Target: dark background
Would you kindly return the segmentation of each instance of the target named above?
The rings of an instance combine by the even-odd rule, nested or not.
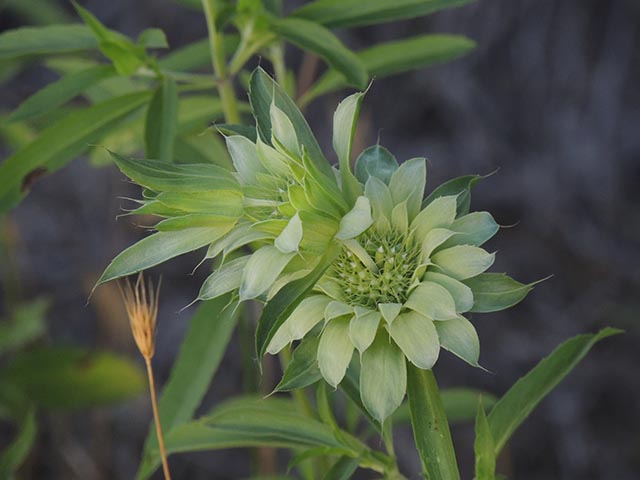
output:
[[[494,271],[505,271],[526,282],[554,274],[520,305],[506,312],[473,316],[482,344],[481,361],[493,374],[475,370],[444,355],[435,370],[442,386],[475,386],[499,395],[566,337],[611,325],[625,329],[627,334],[604,341],[539,407],[513,438],[499,469],[512,479],[631,480],[640,478],[640,293],[640,4],[633,0],[481,0],[474,4],[415,20],[350,31],[342,40],[356,49],[381,41],[427,32],[462,33],[478,41],[477,51],[450,64],[375,81],[364,102],[359,140],[362,147],[380,140],[401,160],[420,155],[429,158],[428,189],[454,176],[500,170],[473,190],[473,210],[490,210],[501,225],[516,225],[502,230],[488,247],[499,252]],[[23,300],[47,294],[53,301],[48,324],[50,342],[78,344],[121,352],[137,357],[116,291],[106,286],[85,306],[90,287],[111,257],[143,235],[128,219],[114,220],[123,202],[116,197],[137,195],[114,168],[93,169],[82,159],[38,183],[4,225],[13,240],[12,258],[19,274]],[[146,396],[124,405],[70,414],[42,415],[38,443],[25,472],[25,479],[132,479],[151,414]],[[206,36],[203,17],[168,0],[91,0],[83,3],[110,27],[133,35],[150,26],[164,29],[173,48]],[[157,270],[164,274],[156,363],[158,381],[165,382],[191,312],[174,313],[193,298],[206,274],[205,268],[189,277],[199,253],[170,262]],[[249,474],[248,454],[243,451],[178,455],[170,459],[176,478],[236,479]],[[241,391],[240,349],[234,337],[202,410]],[[9,110],[54,77],[42,68],[30,68],[2,88],[0,108]],[[342,93],[316,101],[307,112],[325,150],[330,151],[330,117]],[[454,435],[465,479],[472,478],[472,426],[455,426]],[[409,431],[401,429],[396,437],[402,470],[415,479],[419,467]],[[18,16],[2,12],[0,29],[22,24]],[[290,65],[300,65],[299,51],[288,50]],[[9,265],[0,266],[5,285]]]

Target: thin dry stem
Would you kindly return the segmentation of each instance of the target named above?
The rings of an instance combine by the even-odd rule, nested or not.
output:
[[[145,358],[147,369],[152,407],[153,411],[157,437],[162,463],[165,480],[169,480],[171,479],[165,446],[163,433],[159,413],[153,372],[151,360],[150,358]]]

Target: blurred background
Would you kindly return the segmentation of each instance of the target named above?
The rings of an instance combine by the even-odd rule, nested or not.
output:
[[[375,81],[364,102],[358,138],[360,148],[379,141],[401,160],[422,155],[429,159],[428,190],[457,175],[498,172],[473,189],[472,210],[489,210],[504,228],[488,245],[499,253],[494,271],[506,271],[523,283],[555,275],[537,287],[522,304],[506,312],[473,316],[482,344],[481,363],[493,373],[480,372],[444,354],[435,371],[442,387],[474,386],[499,395],[567,337],[610,325],[625,329],[627,334],[603,342],[539,407],[513,438],[499,469],[511,479],[632,480],[640,478],[640,72],[640,3],[634,0],[480,0],[476,3],[416,20],[351,30],[341,39],[355,50],[376,42],[427,32],[461,33],[478,41],[477,50],[452,63]],[[115,286],[101,287],[87,306],[87,297],[96,278],[113,256],[145,234],[127,218],[115,219],[125,204],[119,197],[136,197],[138,193],[113,166],[97,168],[80,159],[33,186],[31,194],[1,224],[6,256],[0,265],[1,285],[4,292],[22,300],[48,297],[47,341],[119,352],[139,361]],[[23,470],[23,479],[133,479],[151,416],[146,395],[118,406],[39,415],[40,429],[35,448]],[[133,36],[148,26],[163,28],[173,48],[206,36],[204,17],[172,0],[90,0],[82,3],[108,26]],[[164,275],[155,363],[158,384],[165,382],[193,309],[176,313],[193,299],[206,275],[206,268],[189,275],[200,253],[183,256],[153,271]],[[170,459],[176,479],[234,479],[249,475],[248,451],[177,455]],[[241,345],[234,338],[200,411],[242,390]],[[1,87],[0,109],[9,111],[56,76],[34,65]],[[331,114],[344,92],[313,102],[306,112],[323,148],[330,150]],[[472,478],[473,426],[459,425],[453,431],[464,478]],[[402,469],[416,479],[419,466],[409,429],[399,429],[396,440]],[[35,15],[8,2],[0,14],[0,31],[38,21]],[[298,69],[305,61],[297,50],[287,50],[288,64]],[[7,443],[13,430],[0,428],[0,446]],[[50,1],[72,17],[70,4]],[[3,144],[0,153],[6,157],[11,145]]]

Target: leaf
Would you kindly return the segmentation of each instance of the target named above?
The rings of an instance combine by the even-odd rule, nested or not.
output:
[[[256,127],[247,125],[240,125],[224,123],[225,124],[216,124],[215,127],[223,134],[229,136],[235,135],[239,135],[244,137],[248,139],[254,143],[257,141],[257,132]]]
[[[295,252],[287,253],[283,253],[275,247],[267,244],[252,254],[245,267],[239,291],[240,300],[242,301],[256,298],[264,293],[270,288],[287,265],[295,256]]]
[[[539,403],[584,357],[597,342],[613,335],[620,334],[623,330],[607,327],[594,334],[578,335],[560,345],[547,357],[522,378],[496,403],[488,417],[489,424],[492,436],[495,442],[495,452],[497,456],[515,431]]]
[[[324,480],[349,480],[358,468],[359,464],[359,458],[353,458],[346,456],[342,456],[337,460],[325,474],[323,477]]]
[[[220,364],[236,324],[239,312],[230,301],[230,296],[226,295],[213,300],[202,302],[196,312],[189,321],[189,327],[171,371],[170,377],[163,390],[159,402],[159,410],[163,428],[167,432],[191,420],[196,410],[210,386],[212,379]],[[140,466],[136,478],[140,480],[149,477],[160,464],[160,458],[151,452],[157,448],[157,439],[154,425],[150,425]]]
[[[349,324],[350,318],[344,316],[330,320],[323,330],[318,348],[318,364],[323,377],[335,390],[344,377],[348,366],[352,358],[354,347],[349,338]]]
[[[263,446],[289,448],[329,447],[338,449],[345,454],[358,454],[336,439],[331,428],[299,412],[293,401],[276,398],[258,399],[241,397],[226,402],[215,409],[210,414],[195,421],[175,428],[166,435],[166,445],[168,453],[180,452],[225,449],[230,448]]]
[[[146,156],[150,158],[168,162],[173,161],[173,149],[177,128],[178,96],[176,83],[171,77],[165,76],[151,98],[147,112],[145,126],[145,134]]]
[[[290,391],[311,385],[322,378],[317,362],[317,352],[320,338],[316,337],[307,337],[301,341],[298,347],[294,350],[291,361],[287,366],[282,378],[274,390],[276,392]]]
[[[469,388],[450,388],[441,390],[441,396],[446,416],[450,423],[459,422],[465,422],[474,419],[477,413],[477,408],[480,401],[486,411],[490,410],[496,402],[497,398],[486,392]],[[393,415],[393,425],[406,424],[410,422],[410,414],[408,404],[404,403]]]
[[[0,322],[0,354],[15,350],[36,339],[42,336],[46,332],[45,316],[50,304],[49,300],[42,298],[24,304],[18,305],[12,313],[11,320],[4,322]]]
[[[484,273],[463,281],[473,292],[474,302],[471,312],[488,313],[503,310],[511,307],[522,301],[538,282],[527,284],[523,284],[502,273]]]
[[[458,245],[438,252],[431,257],[432,262],[440,267],[444,273],[452,277],[457,280],[464,280],[479,275],[491,266],[495,259],[495,254],[490,254],[481,248],[468,245]]]
[[[64,54],[97,49],[98,43],[92,34],[90,29],[82,25],[49,25],[40,27],[24,27],[3,32],[0,36],[0,60],[18,59],[22,57],[36,56],[49,56],[59,54]]]
[[[204,281],[198,295],[198,300],[207,300],[216,298],[239,288],[246,265],[250,257],[248,256],[243,256],[223,264]]]
[[[358,157],[355,164],[355,176],[361,183],[366,184],[370,176],[376,177],[388,185],[392,175],[399,167],[397,160],[385,147],[378,145],[374,145],[364,150]]]
[[[389,183],[389,189],[395,205],[405,201],[407,202],[407,208],[410,223],[420,211],[421,207],[421,203],[424,193],[426,178],[426,160],[423,158],[414,158],[403,162],[397,170],[393,173]]]
[[[146,269],[183,254],[200,248],[214,241],[223,235],[234,225],[231,221],[228,226],[222,227],[191,228],[179,231],[158,232],[143,239],[123,251],[112,260],[96,283],[96,287],[102,284]]]
[[[429,194],[422,204],[422,208],[426,207],[435,200],[440,197],[453,195],[457,195],[457,216],[461,216],[469,213],[470,203],[470,192],[474,185],[489,176],[473,175],[468,175],[455,178],[444,183],[439,186]]]
[[[389,338],[387,334],[380,331],[373,343],[364,353],[361,360],[360,385],[360,392],[363,404],[371,415],[382,425],[387,417],[393,413],[400,405],[405,395],[407,383],[407,372],[403,353]]]
[[[450,229],[456,232],[455,236],[444,243],[441,248],[447,248],[451,246],[467,244],[468,245],[480,246],[494,236],[500,228],[489,212],[473,212],[458,218],[451,224]]]
[[[19,430],[15,439],[0,453],[0,475],[3,478],[12,478],[12,473],[19,468],[26,459],[36,438],[37,430],[36,416],[35,409],[30,409],[28,413],[23,417],[19,425]]]
[[[356,237],[368,229],[372,225],[373,221],[371,213],[371,206],[368,198],[364,196],[358,196],[353,207],[341,220],[339,229],[335,236],[337,238],[341,240],[348,240]]]
[[[263,141],[270,144],[272,132],[270,116],[270,107],[273,102],[291,121],[296,131],[297,138],[319,170],[332,178],[334,174],[329,164],[325,158],[308,124],[299,109],[278,84],[261,68],[257,68],[252,73],[249,85],[249,97],[252,110],[256,120],[258,132]]]
[[[351,170],[350,162],[353,140],[355,135],[358,117],[364,93],[355,93],[340,102],[334,114],[333,121],[333,147],[337,154],[339,162],[339,169],[342,182],[342,190],[346,194],[350,204],[353,204],[357,198],[362,192],[362,190]]]
[[[427,15],[440,10],[459,6],[469,3],[473,0],[398,0],[391,2],[387,0],[369,0],[365,2],[358,0],[316,0],[305,5],[293,12],[293,16],[310,20],[320,23],[329,28],[341,28],[368,25]]]
[[[44,114],[59,107],[83,92],[90,87],[107,78],[114,76],[116,72],[111,65],[100,65],[69,74],[50,84],[38,91],[22,102],[18,108],[9,115],[6,122],[14,122],[21,121]]]
[[[377,79],[453,60],[471,51],[475,46],[475,42],[463,36],[437,34],[439,35],[423,35],[395,41],[377,44],[371,47],[358,51],[356,55],[364,65],[370,77]],[[343,75],[332,69],[328,69],[303,96],[299,103],[304,105],[313,99],[346,86],[347,82]]]
[[[414,312],[407,312],[399,315],[387,329],[391,337],[402,351],[409,361],[419,368],[427,369],[431,369],[438,359],[440,348],[440,344],[434,322],[429,318]]]
[[[64,347],[43,347],[19,353],[0,373],[0,378],[9,384],[17,387],[41,407],[55,409],[84,408],[96,405],[109,404],[122,401],[140,393],[146,386],[145,376],[128,360],[109,353],[95,353],[80,348]]]
[[[165,34],[161,29],[157,28],[149,28],[141,32],[137,39],[138,44],[146,48],[170,48]]]
[[[333,243],[311,273],[304,277],[288,284],[279,291],[265,306],[258,321],[256,333],[256,351],[259,359],[266,353],[266,349],[276,332],[295,309],[303,299],[306,294],[312,289],[329,266],[333,263],[339,252],[339,248]]]
[[[98,41],[99,48],[104,55],[111,60],[117,72],[121,75],[131,75],[143,64],[145,57],[144,47],[135,45],[130,39],[120,33],[107,28],[88,10],[82,7],[72,0],[72,4],[85,23],[91,30]]]
[[[459,316],[448,320],[435,322],[437,333],[442,347],[473,366],[479,367],[480,344],[477,333],[473,325],[464,316]]]
[[[474,444],[475,458],[475,480],[495,480],[496,455],[494,449],[494,444],[490,429],[482,402],[478,403],[475,427],[475,434],[476,436]]]
[[[147,102],[150,95],[146,92],[116,97],[69,114],[42,131],[36,140],[22,148],[4,161],[0,166],[0,214],[15,205],[30,187],[30,174],[37,172],[50,172],[56,170],[87,149],[89,143],[94,141],[132,112]]]
[[[431,370],[422,370],[408,363],[407,368],[408,383],[407,388],[412,427],[417,448],[420,455],[424,475],[427,480],[456,480],[460,479],[450,432],[442,401],[434,375]]]

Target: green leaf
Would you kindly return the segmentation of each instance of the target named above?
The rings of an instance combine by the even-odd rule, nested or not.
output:
[[[3,478],[12,478],[12,473],[19,468],[26,459],[35,441],[37,432],[36,414],[35,409],[31,408],[23,417],[18,425],[19,430],[15,439],[0,453],[0,475]]]
[[[282,253],[275,247],[267,244],[252,254],[244,270],[239,292],[241,301],[257,298],[270,288],[287,265],[294,257],[296,253]]]
[[[491,432],[484,409],[480,401],[478,404],[475,426],[475,434],[476,436],[474,444],[475,458],[475,480],[495,480],[496,455],[494,448],[494,444]]]
[[[149,158],[169,162],[173,160],[173,149],[177,126],[178,96],[176,83],[171,77],[165,76],[153,95],[149,104],[146,117],[145,128],[145,133],[146,155]]]
[[[352,458],[347,456],[343,456],[338,459],[324,475],[322,480],[349,480],[358,468],[359,464],[359,458]]]
[[[461,216],[469,213],[470,203],[470,193],[473,186],[481,180],[487,178],[487,176],[475,175],[466,175],[468,176],[457,177],[442,184],[432,191],[422,203],[422,208],[426,207],[435,200],[440,197],[453,195],[457,196],[457,215]]]
[[[16,355],[9,365],[0,372],[0,379],[14,385],[40,406],[53,409],[64,408],[85,408],[89,406],[119,402],[138,394],[146,387],[145,376],[128,360],[109,353],[95,353],[80,348],[62,347],[51,347],[31,350]]]
[[[338,157],[343,191],[347,196],[350,204],[354,203],[356,199],[362,192],[361,188],[352,172],[350,163],[353,139],[355,135],[359,113],[364,93],[355,93],[340,102],[334,114],[333,121],[333,145]]]
[[[294,351],[290,362],[287,366],[282,378],[273,391],[278,392],[289,391],[305,387],[313,384],[322,378],[317,362],[317,353],[319,342],[319,336],[305,337]]]
[[[214,241],[226,233],[234,225],[231,221],[228,226],[220,227],[194,228],[178,231],[159,232],[146,237],[123,251],[113,259],[97,282],[96,287],[102,284],[146,269],[183,254],[200,248]]]
[[[407,312],[399,315],[387,329],[391,337],[402,351],[409,361],[419,368],[428,369],[432,368],[436,362],[439,355],[440,348],[440,344],[434,323],[431,319],[414,312]]]
[[[365,88],[369,78],[365,67],[355,54],[350,50],[329,30],[318,23],[297,18],[286,18],[282,19],[275,19],[270,22],[270,29],[280,36],[304,50],[314,53],[323,59],[334,69],[344,75],[350,85],[360,88]]]
[[[64,54],[96,49],[99,45],[88,27],[80,25],[49,25],[41,27],[24,27],[3,32],[0,36],[0,60],[18,59],[22,57],[39,56],[49,56],[59,54]]]
[[[216,190],[223,190],[238,191],[240,187],[237,181],[229,170],[215,165],[205,164],[178,165],[152,160],[126,158],[112,152],[111,153],[116,163],[123,173],[139,185],[158,192],[186,192],[190,193],[205,192]]]
[[[460,6],[469,3],[473,0],[396,0],[392,2],[385,0],[369,0],[365,2],[358,0],[316,0],[305,5],[296,10],[292,15],[320,23],[330,28],[339,28],[369,25],[422,16],[444,9]]]
[[[453,60],[471,51],[475,46],[475,42],[463,36],[437,34],[439,35],[423,35],[385,43],[381,43],[355,53],[365,67],[370,77],[375,78],[381,78]],[[346,78],[336,70],[328,69],[319,79],[301,98],[300,104],[304,105],[314,98],[347,86]]]
[[[360,391],[363,404],[371,415],[382,425],[387,417],[393,413],[400,405],[405,395],[407,383],[407,372],[403,353],[389,338],[382,330],[376,337],[373,343],[364,353],[361,358]]]
[[[422,370],[408,363],[407,368],[408,383],[407,388],[412,427],[417,448],[421,459],[424,475],[427,480],[456,480],[460,479],[450,432],[443,404],[434,375],[431,370]]]
[[[133,73],[144,63],[145,57],[144,47],[135,45],[132,41],[120,33],[107,28],[88,10],[82,7],[72,0],[72,4],[85,23],[91,30],[98,41],[99,47],[102,53],[111,60],[117,72],[121,75],[129,75]]]
[[[490,410],[496,402],[497,398],[486,392],[474,389],[466,388],[450,388],[441,390],[441,396],[446,416],[450,423],[459,422],[466,422],[474,419],[477,413],[478,402],[481,402],[486,411]],[[406,424],[410,422],[410,414],[408,404],[404,403],[393,415],[393,425]]]
[[[368,198],[364,196],[358,196],[353,207],[341,220],[339,229],[335,236],[337,238],[341,240],[348,240],[356,237],[368,229],[372,225],[373,221],[371,210],[371,206]]]
[[[198,300],[207,300],[216,298],[239,288],[246,265],[250,257],[248,256],[243,256],[222,265],[207,278],[202,285],[198,296]]]
[[[407,202],[407,210],[409,217],[409,222],[412,222],[421,209],[421,203],[424,193],[426,178],[426,160],[423,158],[414,158],[403,162],[397,170],[393,173],[389,182],[389,188],[395,205],[405,201]]]
[[[226,295],[200,304],[199,308],[190,320],[189,328],[180,348],[177,358],[173,365],[169,379],[162,392],[159,402],[159,410],[163,428],[165,433],[191,420],[196,410],[210,386],[213,377],[219,366],[236,324],[239,312],[230,301],[230,296]],[[153,423],[149,428],[141,464],[136,478],[140,480],[149,477],[160,464],[160,458],[151,452],[157,448],[157,439]]]
[[[211,414],[193,422],[176,427],[166,435],[166,446],[169,453],[261,446],[288,448],[330,447],[352,456],[359,453],[346,446],[335,437],[331,428],[299,412],[293,401],[276,398],[258,400],[252,397],[248,398],[241,397],[227,402],[213,410]]]
[[[45,315],[51,302],[48,299],[40,298],[25,304],[19,305],[12,313],[11,319],[5,322],[0,322],[0,354],[17,349],[38,338],[44,334],[46,330],[45,321]]]
[[[439,266],[444,273],[458,280],[464,280],[479,275],[490,267],[493,263],[495,259],[495,254],[490,254],[481,248],[468,245],[458,245],[438,252],[431,257],[432,262]]]
[[[322,332],[318,349],[318,364],[323,377],[335,390],[344,377],[348,366],[352,358],[354,347],[350,340],[348,335],[350,318],[343,316],[339,318],[335,318],[328,322]]]
[[[308,124],[299,109],[278,84],[261,68],[257,68],[252,73],[249,86],[249,97],[252,110],[256,120],[258,133],[264,142],[270,144],[272,132],[270,116],[270,107],[273,102],[291,121],[296,131],[296,137],[320,171],[333,178],[333,171],[324,156]]]
[[[543,280],[529,284],[523,284],[502,273],[484,273],[463,281],[473,291],[474,303],[471,312],[485,313],[503,310],[511,307],[523,300],[536,284]]]
[[[457,218],[449,228],[457,234],[446,241],[440,248],[447,248],[456,245],[469,245],[480,246],[494,236],[500,228],[489,212],[474,212]]]
[[[22,102],[18,108],[10,114],[6,121],[10,122],[21,121],[44,114],[64,104],[90,87],[105,79],[115,75],[115,71],[111,65],[102,65],[100,66],[92,67],[73,73],[64,76],[60,79],[50,84],[38,91]]]
[[[607,327],[594,334],[578,335],[560,345],[554,351],[514,385],[496,404],[491,411],[488,418],[492,436],[495,442],[495,452],[497,456],[515,431],[539,403],[584,357],[597,342],[613,335],[620,334],[623,330]]]
[[[331,244],[325,255],[321,258],[318,264],[310,274],[283,287],[265,306],[258,321],[256,333],[256,350],[258,358],[262,358],[272,338],[280,327],[291,314],[303,299],[306,294],[312,289],[320,278],[335,259],[339,253],[339,249],[335,244]]]
[[[440,343],[443,348],[449,351],[468,363],[473,366],[479,367],[480,344],[478,336],[474,326],[464,317],[460,316],[443,321],[436,321],[435,324]]]
[[[157,28],[149,28],[141,32],[137,39],[138,44],[146,48],[170,48],[165,34],[161,29]]]
[[[229,136],[238,135],[242,136],[248,139],[254,143],[257,141],[257,131],[254,126],[244,125],[240,125],[224,123],[225,124],[216,124],[215,127],[216,128],[225,135]]]
[[[208,39],[203,39],[177,49],[174,49],[165,56],[158,60],[158,64],[163,70],[172,71],[188,71],[210,66],[211,64],[211,55],[209,41]],[[223,47],[225,52],[230,55],[236,50],[240,40],[239,35],[225,33],[223,43]]]
[[[370,176],[376,177],[388,185],[393,174],[399,167],[397,160],[386,148],[379,145],[374,145],[364,150],[358,157],[355,164],[355,176],[361,183],[365,184]]]
[[[97,140],[107,131],[118,124],[121,120],[147,102],[150,95],[146,92],[130,94],[110,99],[82,110],[70,113],[41,132],[37,139],[21,149],[5,160],[0,166],[0,213],[15,205],[29,188],[33,175],[53,171],[62,166],[88,148],[88,144]]]

